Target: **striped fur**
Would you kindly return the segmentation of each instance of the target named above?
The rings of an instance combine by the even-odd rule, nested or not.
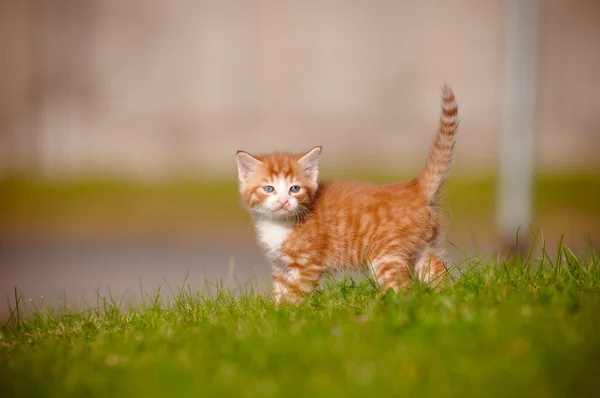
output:
[[[240,194],[243,203],[253,217],[258,240],[273,267],[273,288],[276,301],[300,301],[316,287],[325,271],[363,270],[372,273],[382,289],[405,290],[415,276],[425,283],[437,283],[445,278],[445,265],[437,250],[442,216],[437,204],[444,179],[448,171],[458,122],[456,101],[450,87],[444,86],[442,90],[442,114],[438,133],[425,165],[419,176],[409,182],[378,185],[360,182],[337,181],[325,183],[318,183],[318,164],[322,147],[317,147],[304,154],[278,153],[254,156],[239,150],[236,156]]]
[[[455,143],[455,136],[458,126],[458,106],[453,92],[449,86],[444,85],[442,89],[442,112],[440,118],[439,130],[427,159],[424,167],[418,177],[418,180],[426,196],[430,201],[435,202],[449,170],[449,166],[452,158],[452,154]]]

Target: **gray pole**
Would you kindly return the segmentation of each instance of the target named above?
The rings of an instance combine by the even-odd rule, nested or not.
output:
[[[517,229],[521,227],[520,237],[529,233],[528,223],[531,219],[531,209],[533,161],[533,140],[534,130],[536,65],[538,26],[539,0],[508,0],[508,31],[503,120],[503,127],[501,140],[500,171],[498,198],[497,219],[500,237],[504,247],[512,247],[516,242]]]

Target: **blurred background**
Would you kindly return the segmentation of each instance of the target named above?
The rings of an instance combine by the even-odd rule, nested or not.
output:
[[[491,256],[511,243],[520,224],[523,240],[537,232],[552,250],[562,236],[576,251],[598,246],[600,225],[600,3],[594,0],[493,1],[465,0],[282,1],[34,0],[0,2],[0,296],[11,294],[16,285],[26,298],[94,300],[95,290],[135,296],[142,289],[153,289],[167,281],[200,287],[203,279],[236,283],[269,276],[269,267],[256,246],[249,218],[238,203],[234,154],[237,149],[258,153],[276,150],[303,151],[317,145],[324,146],[322,173],[325,178],[352,178],[388,182],[412,178],[422,166],[438,125],[439,90],[444,81],[452,84],[460,105],[461,124],[452,172],[446,188],[447,240],[442,243],[452,261],[459,262],[470,256]],[[514,207],[517,221],[503,222]]]

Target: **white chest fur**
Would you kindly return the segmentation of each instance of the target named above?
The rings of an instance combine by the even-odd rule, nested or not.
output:
[[[281,260],[281,255],[280,251],[282,244],[287,238],[293,229],[285,223],[271,220],[258,220],[255,224],[259,240],[264,246],[269,256],[273,260]]]

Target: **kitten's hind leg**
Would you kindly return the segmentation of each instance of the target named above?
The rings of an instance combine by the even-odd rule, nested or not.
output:
[[[392,288],[396,293],[400,291],[405,291],[409,289],[412,280],[409,261],[404,257],[400,255],[385,255],[374,259],[371,264],[372,271],[383,293]]]
[[[306,266],[300,266],[294,263],[289,265],[287,271],[274,272],[273,277],[273,289],[276,303],[280,303],[284,301],[295,303],[299,303],[316,288],[324,272],[324,268],[318,265]]]
[[[439,255],[435,253],[432,249],[427,249],[420,257],[415,264],[415,273],[420,281],[438,290],[444,285],[447,280],[447,270],[444,262]]]

